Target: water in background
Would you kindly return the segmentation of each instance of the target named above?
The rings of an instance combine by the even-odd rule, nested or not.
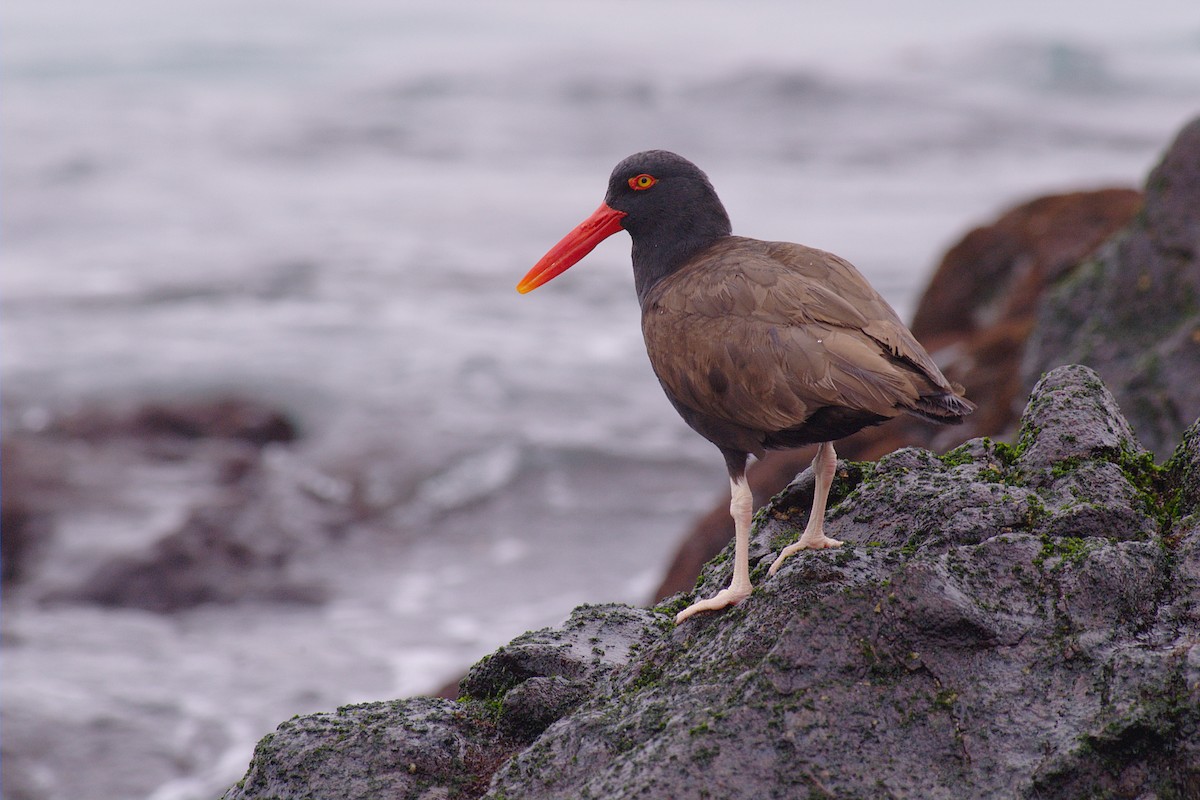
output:
[[[512,288],[536,258],[599,203],[612,164],[633,151],[660,146],[688,155],[710,174],[740,234],[805,242],[849,257],[906,317],[944,246],[1007,205],[1049,191],[1139,183],[1176,130],[1200,109],[1200,13],[1192,2],[1013,2],[969,9],[948,0],[822,4],[611,0],[605,3],[346,0],[342,2],[9,0],[2,13],[2,373],[5,404],[22,412],[82,398],[122,398],[233,389],[293,408],[309,433],[300,451],[312,464],[354,453],[405,464],[413,485],[388,543],[347,542],[322,560],[336,594],[320,609],[210,608],[170,617],[88,608],[39,608],[15,599],[5,619],[4,690],[5,738],[60,725],[65,736],[46,743],[47,763],[70,763],[74,779],[43,765],[34,777],[46,797],[153,797],[157,800],[211,797],[243,772],[255,740],[292,714],[425,691],[520,631],[559,621],[577,602],[645,600],[686,522],[723,487],[718,453],[683,426],[663,398],[643,355],[625,237],[615,237],[555,284],[522,298]],[[96,530],[58,531],[62,557],[86,557]]]

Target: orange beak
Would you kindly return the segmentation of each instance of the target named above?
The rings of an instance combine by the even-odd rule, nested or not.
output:
[[[618,211],[602,203],[597,210],[568,234],[539,260],[517,285],[517,291],[524,294],[548,282],[575,264],[590,252],[602,241],[622,229],[621,220],[626,216],[626,212]]]

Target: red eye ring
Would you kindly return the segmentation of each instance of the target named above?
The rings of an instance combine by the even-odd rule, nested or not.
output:
[[[636,191],[640,191],[648,189],[655,185],[657,180],[654,176],[643,173],[629,179],[628,184],[630,188]]]

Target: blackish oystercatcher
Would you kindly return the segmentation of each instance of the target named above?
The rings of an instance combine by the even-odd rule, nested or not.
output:
[[[568,269],[607,237],[623,229],[631,234],[633,270],[648,358],[668,398],[689,425],[721,450],[731,479],[731,514],[735,522],[735,563],[730,587],[679,612],[677,624],[694,614],[739,603],[751,594],[748,551],[753,499],[744,474],[749,454],[820,443],[813,465],[817,488],[807,526],[797,542],[783,549],[767,573],[773,576],[784,560],[799,550],[841,546],[823,532],[824,511],[837,464],[833,441],[906,412],[942,423],[958,423],[975,408],[945,377],[888,304],[850,263],[830,253],[793,243],[761,241],[732,235],[729,217],[704,171],[672,152],[653,150],[630,155],[613,169],[604,203],[544,256],[517,285],[526,294]]]

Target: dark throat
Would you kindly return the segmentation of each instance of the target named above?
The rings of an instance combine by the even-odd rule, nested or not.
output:
[[[715,206],[691,209],[689,213],[656,218],[651,226],[626,225],[633,240],[632,257],[635,285],[639,302],[644,302],[646,295],[654,285],[686,264],[694,256],[717,241],[731,235],[731,226],[725,210],[718,202]]]

